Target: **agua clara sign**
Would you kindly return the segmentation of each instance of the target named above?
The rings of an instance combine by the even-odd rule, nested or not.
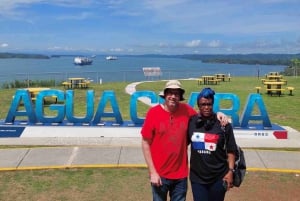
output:
[[[5,123],[13,125],[17,117],[27,117],[29,123],[35,124],[40,123],[60,123],[66,121],[70,123],[78,123],[94,125],[98,125],[106,121],[102,119],[114,119],[114,123],[121,125],[124,123],[115,92],[110,90],[103,91],[98,103],[95,104],[94,100],[95,96],[93,90],[86,90],[86,112],[84,116],[74,116],[74,103],[76,100],[74,97],[74,91],[72,90],[63,91],[54,89],[44,90],[39,93],[36,98],[35,104],[33,104],[28,90],[24,89],[19,89],[16,92],[12,100],[9,110],[5,119]],[[258,124],[262,125],[264,129],[273,129],[261,95],[257,94],[249,94],[248,98],[246,102],[241,116],[239,116],[240,106],[240,100],[237,95],[230,93],[216,93],[215,96],[214,111],[220,111],[231,117],[233,127],[248,128],[250,121],[254,121]],[[165,101],[152,91],[136,91],[131,95],[130,100],[129,111],[132,124],[141,126],[144,121],[144,117],[138,117],[137,110],[138,99],[142,97],[146,97],[150,99],[152,104],[161,103]],[[44,97],[57,97],[57,103],[49,105],[49,109],[56,115],[50,116],[45,115],[44,106]],[[196,103],[198,92],[192,92],[188,100],[188,104],[194,107]],[[221,102],[225,100],[231,102],[231,108],[220,108]],[[109,104],[111,108],[111,111],[107,112]],[[18,110],[22,104],[22,110]],[[253,114],[254,109],[257,114]]]

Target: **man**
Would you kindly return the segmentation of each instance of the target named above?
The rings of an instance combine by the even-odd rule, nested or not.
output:
[[[192,107],[185,103],[179,102],[185,99],[183,97],[185,91],[178,80],[171,80],[166,83],[163,93],[164,92],[165,103],[159,104],[149,109],[147,113],[145,121],[141,131],[142,137],[142,148],[145,160],[148,166],[153,197],[153,201],[166,201],[168,193],[169,193],[171,201],[186,201],[188,168],[187,143],[187,130],[189,118],[197,113]],[[219,119],[223,119],[227,124],[227,117],[221,114]]]

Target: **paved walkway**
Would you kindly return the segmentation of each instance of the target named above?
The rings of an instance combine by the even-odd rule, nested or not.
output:
[[[0,149],[0,171],[11,170],[38,169],[59,168],[94,167],[146,167],[141,148],[141,138],[137,137],[84,137],[73,138],[67,137],[63,138],[28,137],[24,138],[0,138],[0,144],[10,146],[17,145],[32,146],[28,148],[8,148]],[[262,140],[245,138],[237,138],[237,143],[244,149],[248,170],[278,171],[285,172],[292,172],[300,174],[300,151],[289,151],[267,150],[271,148],[289,148],[291,149],[300,147],[300,133],[293,129],[287,127],[289,135],[289,139],[266,139]]]
[[[52,137],[48,138],[44,137],[26,137],[24,138],[0,138],[0,145],[34,145],[34,147],[24,148],[6,148],[0,149],[0,171],[34,169],[63,168],[90,167],[146,167],[141,148],[141,139],[138,137],[83,137],[74,138],[68,137],[62,138]],[[288,131],[288,139],[263,139],[263,140],[244,138],[237,138],[237,143],[244,149],[248,170],[278,171],[287,172],[293,172],[300,175],[300,151],[284,151],[261,149],[262,148],[300,148],[300,133],[292,128],[285,127]],[[135,90],[134,85],[129,85],[126,89]]]
[[[0,149],[0,171],[13,170],[38,169],[59,168],[94,167],[146,167],[140,144],[141,138],[58,138],[54,139],[40,138],[16,138],[14,139],[0,139],[0,144],[13,145],[49,145],[46,147],[17,148]],[[241,143],[237,140],[240,145],[244,145],[245,154],[248,170],[260,170],[271,171],[292,172],[300,174],[300,151],[280,151],[256,149],[255,145],[255,141],[248,140],[248,147],[245,140]],[[292,144],[289,148],[296,148]]]

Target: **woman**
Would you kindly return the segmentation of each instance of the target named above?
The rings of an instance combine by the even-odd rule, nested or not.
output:
[[[231,124],[227,124],[225,127],[221,126],[219,121],[217,120],[216,115],[213,111],[214,97],[215,92],[210,88],[204,88],[199,94],[197,98],[197,104],[199,109],[199,113],[190,118],[188,129],[188,137],[191,144],[190,174],[190,178],[194,201],[223,201],[227,190],[232,187],[235,156],[236,144]]]

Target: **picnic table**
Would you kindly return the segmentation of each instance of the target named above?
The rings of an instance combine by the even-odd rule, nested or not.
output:
[[[45,90],[49,90],[51,88],[39,87],[33,87],[29,88],[24,88],[29,91],[30,95],[30,97],[33,102],[36,101],[36,97],[41,91]],[[52,96],[53,99],[54,97],[55,103],[57,103],[57,98],[56,96]],[[45,103],[45,100],[44,101]]]
[[[268,75],[266,76],[267,80],[272,81],[279,81],[284,77],[281,75]]]
[[[226,75],[224,74],[215,74],[216,78],[219,79],[219,80],[224,82],[226,77]]]
[[[203,82],[203,83],[208,85],[211,84],[217,84],[221,81],[215,76],[205,75],[206,76],[202,76]]]
[[[281,87],[286,84],[285,83],[285,82],[268,81],[267,80],[266,82],[265,80],[264,85],[266,85],[266,89],[267,93],[268,94],[272,96],[273,94],[277,94],[279,97],[282,93],[282,91],[283,93],[285,89]]]
[[[68,81],[63,82],[62,84],[64,87],[65,88],[88,88],[88,87],[90,83],[91,82],[85,79],[87,78],[74,77],[76,78],[68,78]]]

